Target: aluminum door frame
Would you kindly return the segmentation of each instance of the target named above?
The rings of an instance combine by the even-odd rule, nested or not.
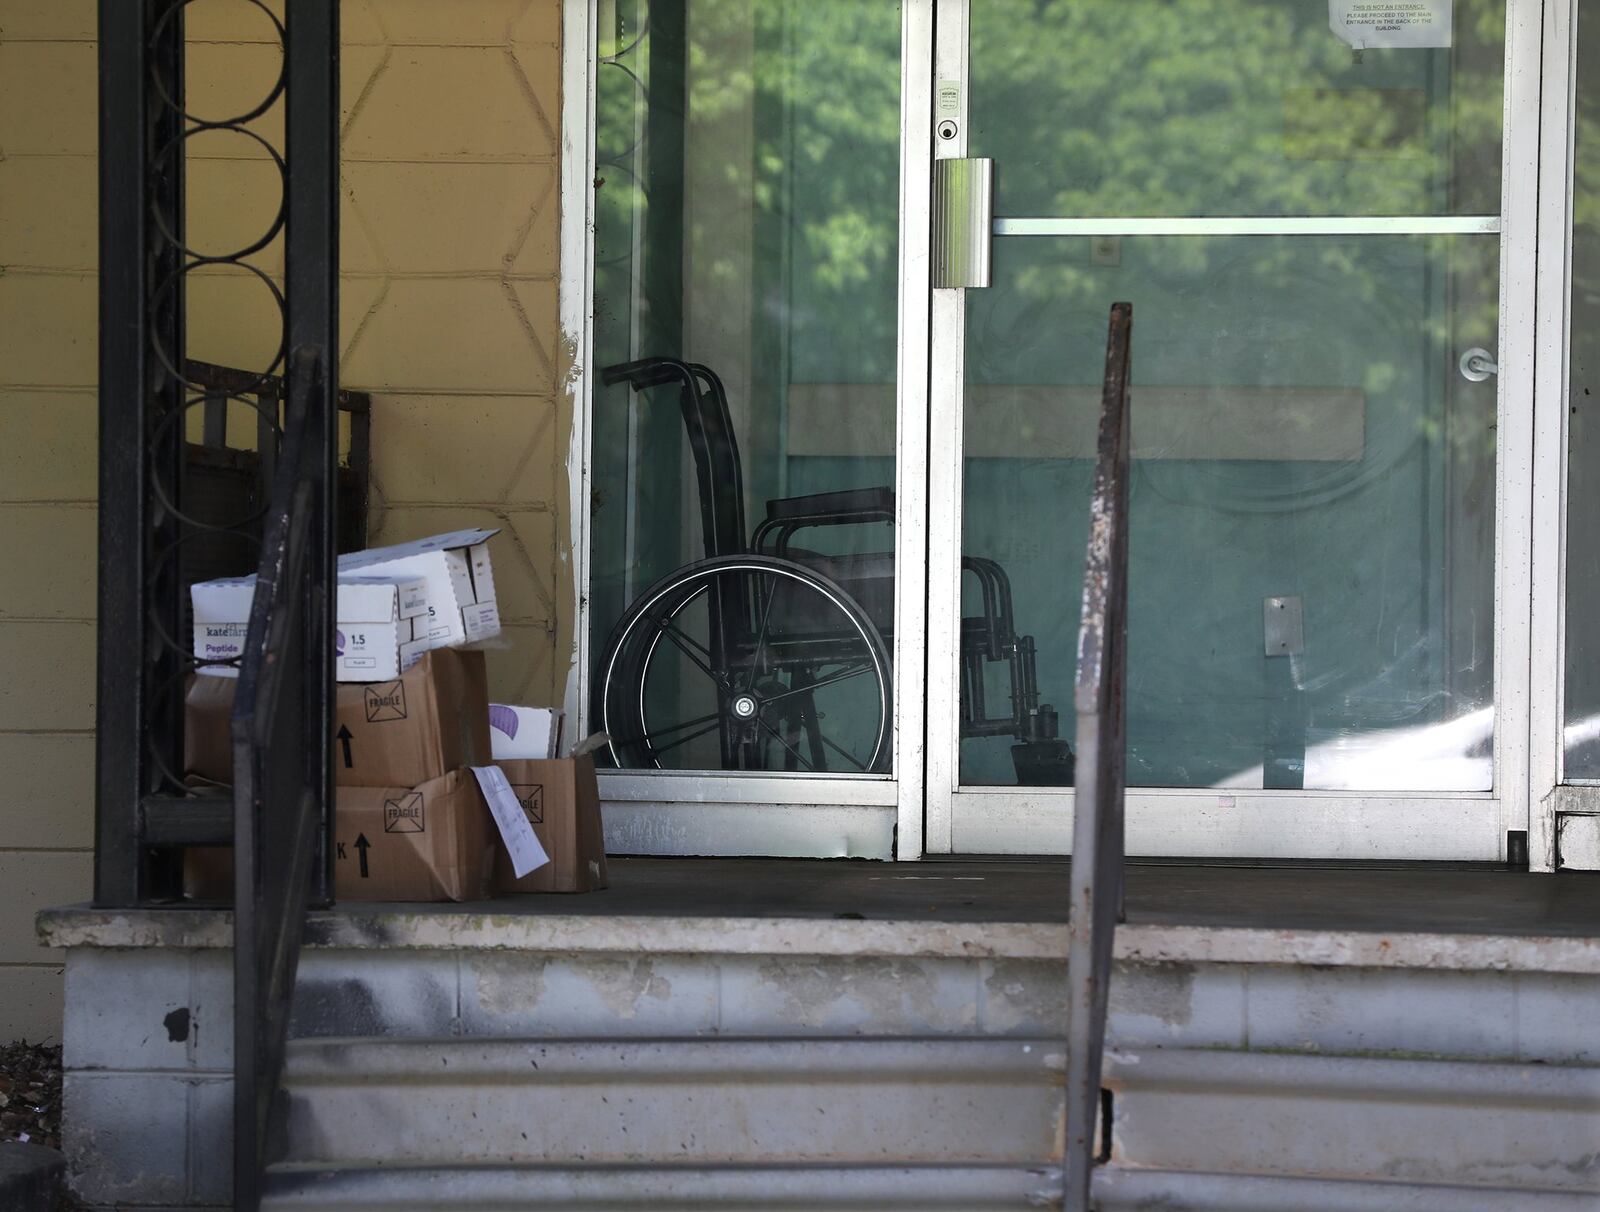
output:
[[[1558,852],[1559,815],[1569,813],[1589,816],[1600,814],[1600,782],[1569,783],[1565,771],[1567,518],[1572,264],[1577,98],[1577,53],[1580,13],[1577,0],[1547,0],[1543,17],[1545,87],[1541,99],[1539,163],[1539,212],[1536,389],[1532,555],[1531,683],[1539,690],[1530,701],[1530,858],[1535,869],[1552,870],[1561,864]]]
[[[1529,731],[1534,455],[1534,367],[1542,0],[1507,0],[1503,124],[1496,473],[1494,790],[1489,792],[1415,793],[1129,788],[1127,803],[1128,853],[1155,856],[1498,861],[1506,857],[1508,831],[1547,828],[1531,820]],[[928,735],[926,848],[929,853],[1041,854],[1066,852],[1072,832],[1072,788],[965,788],[959,783],[959,651],[965,291],[935,290],[932,311],[929,484]],[[1494,217],[1432,218],[997,219],[996,239],[1026,234],[1330,234],[1486,231]],[[966,155],[969,0],[937,0],[935,69],[941,116],[957,120],[957,137],[938,141],[936,157]]]

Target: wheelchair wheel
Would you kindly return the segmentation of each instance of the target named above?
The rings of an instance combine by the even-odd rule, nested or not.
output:
[[[597,715],[610,739],[610,756],[622,768],[870,773],[888,770],[892,716],[890,664],[881,635],[859,605],[839,585],[798,563],[764,555],[708,559],[676,571],[640,596],[613,630],[597,683]]]

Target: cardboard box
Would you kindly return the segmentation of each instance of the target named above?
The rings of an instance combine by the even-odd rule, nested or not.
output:
[[[427,624],[420,615],[412,624],[413,640],[430,648],[456,646],[499,635],[500,625],[487,543],[499,530],[470,529],[439,535],[417,541],[341,555],[338,562],[340,576],[423,577],[428,599]]]
[[[487,898],[495,855],[499,852],[498,835],[477,781],[469,770],[457,770],[414,787],[339,787],[337,793],[334,870],[336,900],[475,901]]]
[[[427,584],[421,576],[401,577],[357,576],[338,579],[335,630],[335,679],[344,683],[391,680],[411,665],[428,646],[414,641],[412,619],[428,615]],[[255,576],[202,582],[191,586],[194,655],[204,662],[232,661],[242,656],[255,589]],[[221,676],[237,676],[237,666],[220,664],[207,671]]]
[[[378,684],[337,686],[333,759],[336,783],[342,786],[415,786],[460,768],[489,763],[491,753],[485,656],[479,651],[428,650],[416,664],[395,680]],[[236,679],[199,674],[193,679],[185,703],[186,775],[207,783],[232,783],[230,725]]]
[[[497,847],[493,882],[496,892],[583,892],[607,888],[608,882],[600,805],[593,757],[587,754],[577,758],[499,761],[550,862],[518,880],[502,847]]]
[[[558,709],[515,706],[490,703],[489,711],[492,758],[497,762],[505,760],[541,760],[558,756],[564,712]]]
[[[414,787],[339,787],[336,794],[335,849],[335,896],[337,900],[450,901],[483,900],[488,894],[495,855],[504,850],[475,776],[461,769]],[[190,847],[184,855],[184,890],[189,899],[228,902],[233,898],[233,853],[231,848]]]

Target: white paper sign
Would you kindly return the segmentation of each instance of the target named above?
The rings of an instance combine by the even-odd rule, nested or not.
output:
[[[1329,25],[1333,32],[1354,49],[1405,48],[1446,48],[1451,46],[1453,30],[1453,0],[1329,0]]]
[[[471,767],[498,827],[511,859],[515,876],[519,878],[550,862],[503,770],[497,766]]]

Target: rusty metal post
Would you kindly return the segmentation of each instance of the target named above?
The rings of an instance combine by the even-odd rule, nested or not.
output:
[[[1126,662],[1129,442],[1129,387],[1132,305],[1120,302],[1111,306],[1085,574],[1075,696],[1077,741],[1068,961],[1068,1021],[1064,1179],[1064,1207],[1070,1212],[1090,1212],[1090,1176],[1095,1163],[1110,1155],[1110,1123],[1102,1124],[1101,1073],[1114,928],[1123,911],[1125,757],[1124,685]]]

